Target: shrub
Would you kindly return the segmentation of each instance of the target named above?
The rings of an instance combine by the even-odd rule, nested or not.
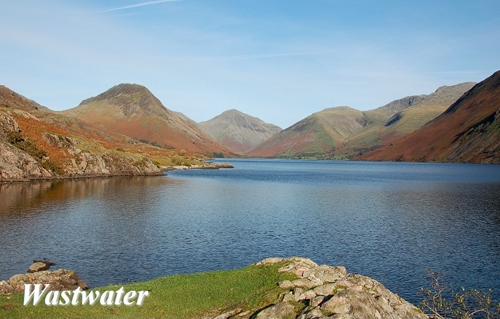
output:
[[[418,305],[424,312],[434,318],[442,319],[445,318],[458,318],[462,319],[477,318],[488,318],[486,319],[500,318],[500,304],[491,297],[492,290],[482,291],[474,289],[468,290],[462,287],[458,292],[452,290],[451,286],[444,281],[444,274],[430,270],[427,270],[429,284],[429,288],[421,288],[420,293],[424,300]]]
[[[11,132],[7,134],[7,138],[8,142],[19,149],[24,151],[39,161],[39,162],[47,155],[45,151],[38,149],[33,143],[26,139],[24,139],[22,135],[18,132]]]

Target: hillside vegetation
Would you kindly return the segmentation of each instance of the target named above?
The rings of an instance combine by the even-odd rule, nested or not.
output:
[[[36,103],[2,86],[0,90],[0,151],[2,155],[0,159],[0,181],[8,181],[53,178],[92,176],[129,175],[161,175],[160,166],[202,164],[204,156],[185,150],[170,150],[143,143],[127,136],[103,131],[93,127],[77,119],[68,117],[41,107]]]
[[[249,154],[254,156],[295,158],[338,159],[348,159],[392,142],[411,133],[433,119],[441,113],[474,85],[474,83],[469,82],[447,87],[445,86],[438,89],[432,94],[405,97],[373,110],[367,111],[360,111],[347,107],[341,107],[329,108],[314,114],[300,121],[267,140],[253,150]]]
[[[436,118],[413,133],[384,147],[357,158],[363,160],[453,162],[488,163],[500,163],[500,70],[476,85]]]

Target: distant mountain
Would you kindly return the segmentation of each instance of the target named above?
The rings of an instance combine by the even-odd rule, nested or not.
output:
[[[258,118],[254,117],[234,109],[224,112],[210,120],[199,123],[200,128],[216,140],[238,152],[245,153],[251,150],[261,143],[282,130],[276,125],[266,123]]]
[[[454,102],[475,85],[472,81],[451,86],[443,86],[439,88],[433,93],[429,95],[423,95],[411,96],[396,100],[386,105],[373,110],[364,112],[366,119],[366,126],[361,130],[352,135],[345,143],[343,152],[354,154],[382,146],[399,139],[413,132],[431,120],[435,118],[448,108]]]
[[[313,114],[270,138],[250,152],[250,155],[267,157],[276,156],[315,156],[332,155],[332,151],[354,133],[362,129],[366,123],[366,118],[362,112],[349,107],[336,107],[326,109],[320,112]]]
[[[105,131],[120,133],[134,138],[141,141],[166,148],[185,149],[196,152],[211,153],[215,152],[229,154],[230,150],[214,140],[189,121],[182,118],[167,108],[145,87],[137,84],[120,84],[95,97],[84,100],[75,108],[62,112],[63,114],[74,117],[87,122]]]
[[[270,157],[341,158],[349,158],[380,147],[409,134],[437,116],[475,84],[469,82],[451,86],[443,86],[430,95],[421,95],[405,97],[373,110],[363,112],[347,107],[330,108],[314,114],[286,129],[272,138],[264,142],[252,151],[249,155]]]
[[[357,158],[364,160],[411,161],[422,161],[488,163],[500,163],[500,70],[488,78],[475,86],[460,98],[443,113],[413,133],[393,143]]]
[[[200,128],[199,123],[193,120],[184,114],[184,113],[176,111],[172,111],[181,118],[199,128]]]

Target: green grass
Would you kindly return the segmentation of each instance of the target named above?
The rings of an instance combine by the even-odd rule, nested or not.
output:
[[[124,286],[125,291],[150,291],[150,296],[146,298],[142,306],[102,306],[98,301],[95,305],[75,306],[46,306],[43,299],[38,306],[23,306],[23,294],[0,295],[0,318],[163,318],[193,318],[210,317],[233,305],[239,305],[243,310],[262,305],[267,301],[275,299],[281,291],[277,286],[277,282],[287,279],[293,279],[293,275],[286,273],[278,273],[277,269],[283,265],[280,264],[265,266],[250,266],[242,269],[165,277],[146,282],[136,283]],[[102,292],[106,290],[118,290],[121,286],[110,286],[94,289]]]

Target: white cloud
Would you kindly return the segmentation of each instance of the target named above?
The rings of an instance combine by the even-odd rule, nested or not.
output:
[[[101,11],[97,12],[99,13],[103,13],[115,11],[128,9],[140,7],[145,6],[158,4],[168,2],[173,2],[182,1],[180,0],[155,0],[157,1],[152,1],[140,3],[138,4],[125,6],[108,9]]]

